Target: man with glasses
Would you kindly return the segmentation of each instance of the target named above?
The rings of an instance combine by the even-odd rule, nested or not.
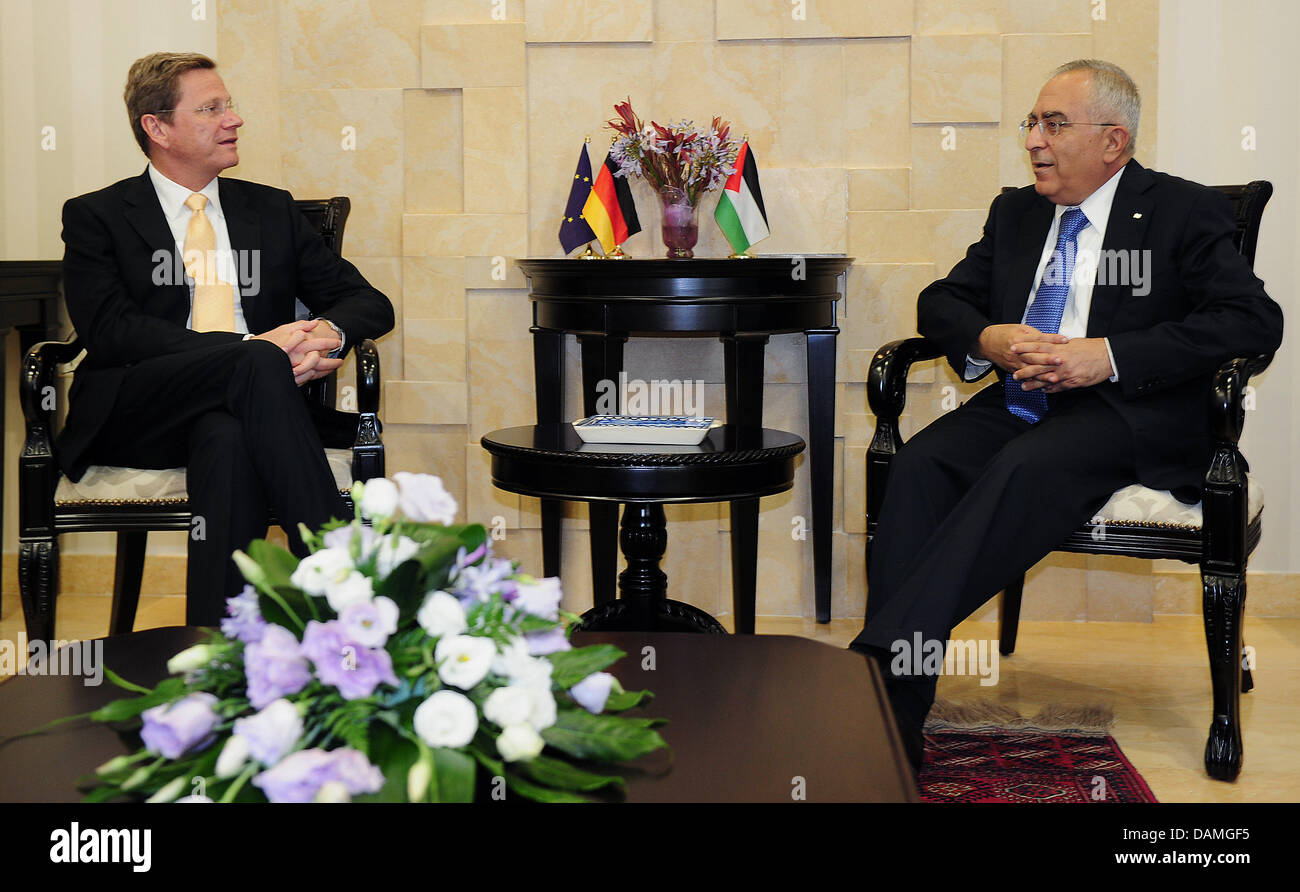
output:
[[[285,191],[217,175],[238,163],[238,129],[244,124],[211,59],[197,54],[159,53],[137,60],[129,71],[124,96],[135,140],[149,159],[145,173],[64,203],[64,287],[69,316],[86,351],[72,384],[68,417],[59,441],[60,463],[71,480],[78,481],[90,464],[162,469],[185,466],[191,512],[201,520],[189,537],[187,624],[213,625],[221,619],[225,598],[239,592],[243,581],[230,555],[265,533],[268,509],[273,509],[299,554],[298,523],[314,528],[346,511],[323,452],[322,437],[334,447],[352,444],[346,416],[319,413],[320,434],[298,386],[337,369],[348,346],[389,332],[395,319],[390,301],[327,247]],[[317,318],[295,322],[296,298]]]
[[[895,456],[873,546],[864,630],[849,647],[879,660],[910,760],[919,772],[923,748],[922,725],[935,697],[936,676],[914,673],[913,661],[895,660],[898,642],[947,642],[952,628],[1057,546],[1121,487],[1137,482],[1196,502],[1211,455],[1205,397],[1214,370],[1233,356],[1272,353],[1280,344],[1283,314],[1233,245],[1234,222],[1226,199],[1215,190],[1145,168],[1133,159],[1141,105],[1135,84],[1114,64],[1081,59],[1056,69],[1020,130],[1036,182],[994,199],[982,237],[945,278],[927,287],[918,298],[918,332],[941,345],[952,367],[968,382],[990,374],[990,386],[913,437]],[[1143,272],[1143,281],[1102,281],[1100,255],[1124,251],[1132,261],[1121,268]]]

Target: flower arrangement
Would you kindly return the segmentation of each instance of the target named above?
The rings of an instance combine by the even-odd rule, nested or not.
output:
[[[610,149],[610,156],[619,167],[618,175],[643,177],[657,192],[676,188],[684,193],[689,204],[695,205],[704,193],[718,189],[732,175],[739,146],[729,138],[730,124],[715,116],[709,129],[696,128],[693,122],[681,121],[666,127],[652,121],[646,127],[632,109],[629,99],[614,106],[618,117],[606,123],[618,135]]]
[[[99,722],[140,722],[141,749],[100,766],[88,801],[130,796],[156,801],[472,801],[478,783],[498,777],[513,794],[540,801],[581,801],[597,790],[623,791],[623,778],[576,763],[621,763],[667,745],[654,729],[661,720],[615,715],[642,702],[650,692],[626,692],[606,669],[624,654],[608,644],[573,649],[561,622],[559,579],[537,579],[520,573],[513,562],[493,556],[482,525],[452,525],[456,504],[436,476],[400,473],[353,486],[356,519],[330,522],[318,535],[301,528],[311,554],[302,560],[260,539],[234,557],[249,584],[228,602],[228,616],[206,642],[175,655],[167,666],[172,675],[150,691],[107,673],[114,682],[142,695],[113,702],[90,715]]]

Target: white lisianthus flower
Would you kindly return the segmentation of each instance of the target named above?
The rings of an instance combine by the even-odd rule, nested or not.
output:
[[[211,661],[215,652],[215,648],[207,644],[199,644],[186,649],[173,656],[167,663],[168,672],[173,675],[184,674],[207,666]]]
[[[497,648],[491,639],[461,635],[440,638],[435,650],[435,660],[438,664],[438,675],[445,684],[467,690],[478,684],[488,674]]]
[[[215,769],[216,776],[221,779],[228,779],[240,773],[250,756],[249,740],[236,733],[229,738],[222,750],[218,758]]]
[[[376,559],[376,574],[378,579],[384,579],[398,566],[417,555],[420,547],[418,543],[406,536],[398,536],[386,535],[379,542],[375,553]]]
[[[478,727],[477,710],[473,702],[460,693],[444,689],[436,692],[418,706],[413,715],[413,728],[422,741],[432,747],[463,747],[471,742]]]
[[[346,548],[326,548],[302,559],[290,577],[290,583],[310,595],[320,597],[326,595],[329,587],[347,579],[354,569],[354,565]]]
[[[412,521],[436,523],[449,526],[453,523],[457,506],[453,497],[446,491],[440,478],[434,475],[399,472],[393,475],[398,487],[400,508],[404,516]]]
[[[466,631],[467,625],[465,612],[458,599],[444,591],[434,591],[427,595],[417,615],[417,620],[422,629],[433,638],[458,635]]]
[[[362,514],[371,519],[385,520],[392,517],[398,508],[399,500],[398,488],[393,482],[385,478],[375,478],[359,484],[361,489],[359,507]],[[353,485],[353,498],[357,498],[357,484]]]
[[[558,611],[562,596],[559,577],[549,577],[529,583],[524,581],[517,581],[517,597],[514,603],[515,608],[542,618],[555,621],[559,618]]]
[[[534,728],[527,724],[514,724],[505,728],[496,741],[496,746],[503,760],[509,762],[527,760],[537,756],[545,746],[544,741]]]
[[[165,803],[175,801],[189,784],[189,777],[181,776],[171,781],[145,800],[148,803]]]
[[[407,784],[407,798],[409,802],[419,802],[425,799],[433,774],[432,755],[423,755],[414,762],[408,771]]]
[[[351,803],[351,795],[346,783],[336,780],[332,780],[323,784],[316,793],[313,801],[317,803]]]
[[[373,597],[373,580],[353,569],[346,577],[341,580],[331,582],[326,588],[325,595],[330,606],[337,614],[341,614],[351,605],[370,601]]]
[[[601,713],[604,709],[615,680],[614,676],[605,672],[597,672],[589,675],[581,681],[570,688],[569,692],[575,701],[590,713],[595,714]]]
[[[503,728],[527,722],[533,709],[533,695],[530,690],[522,686],[509,686],[495,689],[483,703],[483,714],[485,718]]]
[[[557,707],[555,699],[549,687],[531,686],[527,688],[532,697],[532,707],[528,719],[528,723],[535,730],[539,732],[555,724],[557,717]]]

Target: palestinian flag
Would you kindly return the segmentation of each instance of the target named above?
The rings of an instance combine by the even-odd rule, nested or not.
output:
[[[604,163],[597,171],[593,187],[583,209],[583,215],[600,242],[604,253],[608,254],[617,246],[622,244],[632,235],[641,231],[631,191],[626,178],[614,177],[618,167],[607,154]]]
[[[770,235],[755,162],[747,142],[740,147],[735,165],[735,171],[726,182],[715,211],[715,220],[736,254],[743,254],[749,247],[766,238]]]
[[[559,231],[559,239],[566,255],[572,253],[575,249],[596,240],[596,235],[583,217],[583,208],[591,193],[593,179],[588,144],[584,143],[580,153],[564,214]]]

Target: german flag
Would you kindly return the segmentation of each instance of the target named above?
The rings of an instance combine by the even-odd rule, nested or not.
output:
[[[603,164],[598,171],[590,194],[583,208],[583,216],[601,244],[604,253],[608,254],[616,247],[641,230],[629,184],[625,178],[615,176],[618,167],[607,154]]]

